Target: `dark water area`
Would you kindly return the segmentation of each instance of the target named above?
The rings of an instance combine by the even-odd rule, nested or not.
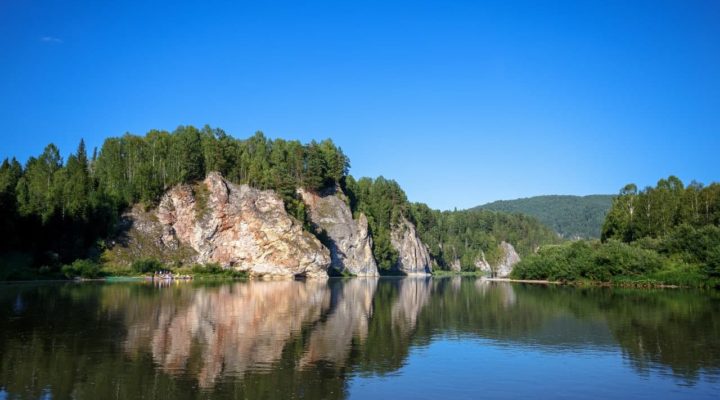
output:
[[[177,283],[161,286],[145,283],[49,283],[0,285],[0,399],[194,399],[198,398],[267,399],[373,399],[582,398],[720,399],[720,294],[710,291],[580,288],[502,283],[456,278],[334,279],[327,281],[259,281],[217,284]]]

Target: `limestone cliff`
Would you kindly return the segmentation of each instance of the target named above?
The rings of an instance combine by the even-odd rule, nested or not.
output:
[[[395,267],[397,271],[409,275],[422,275],[431,273],[431,259],[426,245],[421,241],[414,225],[409,221],[403,217],[397,225],[392,228],[391,235],[391,243],[399,255],[398,263]]]
[[[494,277],[505,278],[509,276],[513,269],[515,264],[516,264],[520,261],[520,257],[512,245],[502,240],[500,246],[503,256],[497,265],[492,266],[486,260],[483,253],[481,259],[477,260],[475,265],[477,269],[488,273]]]
[[[263,191],[244,185],[236,185],[228,182],[218,173],[210,173],[205,180],[195,186],[185,185],[176,186],[163,196],[157,211],[157,218],[163,229],[162,241],[168,249],[186,244],[198,253],[196,261],[202,263],[218,263],[225,267],[231,267],[254,275],[326,277],[330,259],[329,251],[311,234],[303,230],[301,224],[286,213],[282,199],[273,191]]]
[[[327,193],[317,194],[298,188],[298,192],[308,207],[310,220],[318,232],[322,232],[323,242],[330,250],[331,260],[331,267],[341,273],[348,273],[358,276],[377,276],[378,272],[376,263],[372,251],[372,239],[368,230],[368,221],[364,214],[360,214],[357,220],[353,219],[351,210],[345,201],[345,196],[340,189]]]

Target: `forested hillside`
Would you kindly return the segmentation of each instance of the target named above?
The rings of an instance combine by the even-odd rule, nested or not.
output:
[[[582,241],[562,246],[547,247],[520,263],[514,272],[516,277],[532,279],[583,280],[625,282],[648,284],[670,284],[700,286],[720,286],[720,184],[712,183],[706,186],[694,181],[686,187],[679,178],[672,176],[660,180],[656,186],[638,190],[635,184],[626,185],[614,200],[602,228],[602,241]]]
[[[568,239],[585,238],[599,238],[604,218],[611,206],[614,195],[604,195],[574,196],[564,195],[549,195],[511,200],[496,201],[475,208],[513,213],[519,213],[535,217],[548,226],[563,237]]]
[[[390,244],[390,233],[388,228],[398,222],[403,217],[414,223],[422,240],[428,247],[436,268],[447,270],[454,261],[458,261],[464,270],[474,270],[476,261],[484,255],[488,261],[495,262],[502,256],[499,246],[502,241],[512,243],[517,249],[521,256],[526,256],[542,245],[556,243],[560,241],[556,234],[533,217],[485,210],[447,211],[432,210],[424,203],[410,203],[402,189],[397,182],[380,177],[376,179],[362,178],[357,181],[349,176],[345,181],[344,190],[348,193],[351,203],[351,208],[357,212],[363,212],[368,216],[374,242],[374,254],[380,268],[386,268],[394,262],[397,256]]]
[[[63,265],[81,259],[98,262],[122,212],[137,203],[148,209],[155,207],[161,195],[176,184],[198,182],[210,171],[218,171],[231,182],[276,191],[283,200],[287,211],[311,230],[304,204],[296,192],[297,187],[315,191],[339,187],[347,193],[353,213],[366,213],[373,240],[373,253],[381,270],[389,270],[397,261],[398,256],[390,242],[390,230],[402,217],[417,224],[419,234],[427,243],[438,266],[444,268],[456,258],[469,268],[481,250],[491,258],[500,241],[505,240],[517,245],[522,255],[542,244],[554,242],[553,235],[532,218],[508,215],[485,211],[451,213],[431,210],[423,204],[410,204],[397,182],[380,177],[355,179],[348,175],[350,160],[331,140],[306,143],[267,138],[260,132],[247,139],[236,139],[220,129],[181,126],[172,132],[153,130],[142,136],[129,134],[106,139],[101,148],[88,153],[83,142],[64,161],[57,146],[49,144],[39,156],[30,158],[24,165],[15,159],[5,159],[0,166],[0,279],[27,279],[42,275],[55,277]]]

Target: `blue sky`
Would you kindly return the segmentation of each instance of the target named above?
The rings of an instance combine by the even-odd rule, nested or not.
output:
[[[478,1],[246,2],[50,1],[8,0],[0,2],[0,158],[16,156],[23,161],[52,141],[67,155],[83,137],[90,147],[100,145],[105,137],[189,124],[217,126],[240,138],[262,129],[269,137],[307,140],[331,137],[351,157],[353,176],[383,176],[398,180],[412,201],[422,201],[437,209],[465,208],[491,201],[543,194],[615,193],[624,183],[651,184],[672,173],[684,180],[717,181],[720,167],[720,1]]]

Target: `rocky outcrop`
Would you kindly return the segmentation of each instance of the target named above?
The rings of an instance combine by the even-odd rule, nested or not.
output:
[[[323,242],[330,250],[331,262],[331,267],[340,273],[347,273],[359,276],[377,276],[378,272],[376,263],[372,251],[372,239],[369,233],[367,219],[364,214],[360,214],[357,220],[353,219],[351,211],[345,200],[345,196],[339,188],[327,193],[317,194],[299,188],[298,192],[308,207],[310,219],[315,228],[319,232]]]
[[[456,258],[450,264],[450,271],[457,273],[461,272],[462,270],[462,266],[460,260]]]
[[[481,251],[480,256],[475,262],[475,265],[476,269],[492,275],[493,271],[492,267],[486,259],[484,251]]]
[[[209,173],[205,180],[195,186],[179,185],[167,192],[162,198],[157,211],[157,218],[163,229],[162,242],[169,248],[186,244],[198,253],[196,261],[202,263],[216,263],[243,271],[247,271],[252,275],[326,277],[330,259],[329,251],[311,234],[303,229],[300,223],[286,213],[282,199],[272,191],[263,191],[244,185],[236,185],[228,182],[218,173]]]
[[[520,261],[520,257],[513,246],[509,243],[502,241],[500,245],[500,249],[503,255],[498,264],[494,266],[487,262],[484,253],[482,253],[481,259],[477,260],[475,264],[477,269],[485,272],[489,274],[493,277],[504,278],[508,277],[516,264]]]
[[[431,273],[431,259],[427,247],[421,241],[413,224],[403,217],[399,223],[391,230],[391,244],[399,254],[398,264],[394,267],[397,271],[408,275],[423,275]]]
[[[508,243],[503,241],[500,245],[503,251],[504,256],[499,264],[496,269],[498,277],[508,277],[512,271],[515,265],[520,261],[520,257],[513,246]]]

